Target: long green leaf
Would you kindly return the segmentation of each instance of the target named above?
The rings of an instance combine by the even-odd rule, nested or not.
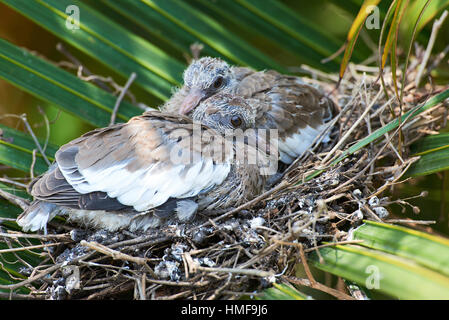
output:
[[[284,31],[276,27],[268,21],[259,17],[258,15],[234,0],[219,0],[212,2],[205,0],[188,0],[190,4],[193,3],[198,10],[204,10],[205,14],[217,16],[216,20],[229,21],[234,27],[230,32],[235,32],[235,30],[245,30],[245,40],[251,43],[255,46],[263,47],[266,52],[275,52],[275,57],[282,57],[283,60],[289,59],[291,55],[294,59],[325,70],[332,71],[338,69],[338,64],[333,61],[322,65],[321,60],[327,57],[312,48],[302,41],[299,41]],[[309,42],[313,42],[316,40],[314,32],[309,34],[304,34],[304,37],[310,37]],[[321,32],[321,28],[315,25],[315,29],[317,33]]]
[[[422,138],[417,141],[410,146],[410,150],[411,154],[415,156],[427,154],[433,152],[444,149],[449,148],[449,133],[441,133],[436,135],[430,135]]]
[[[405,176],[407,177],[412,176],[419,176],[431,174],[449,169],[449,133],[442,133],[440,134],[428,136],[421,139],[411,145],[410,150],[413,156],[421,156],[419,160],[411,165]]]
[[[140,1],[118,0],[101,0],[102,4],[111,7],[118,13],[134,21],[142,30],[153,38],[156,37],[158,41],[163,41],[174,47],[179,51],[185,53],[190,53],[190,46],[194,43],[199,41],[199,39],[178,26],[173,22],[150,7]],[[201,54],[206,55],[225,58],[220,53],[205,43]]]
[[[397,6],[397,12],[395,12],[387,39],[387,44],[386,42],[385,50],[388,56],[388,48],[391,44],[391,65],[393,82],[397,98],[402,104],[401,98],[401,94],[399,94],[399,91],[397,79],[397,73],[396,71],[398,66],[397,57],[397,43],[399,35],[399,28],[402,18],[410,0],[400,0]],[[384,60],[382,60],[384,66]]]
[[[5,267],[6,265],[10,271],[14,272],[15,275],[19,277],[23,277],[19,272],[20,268],[23,266],[12,253],[0,253],[0,257],[4,259],[3,262]],[[36,265],[42,260],[39,255],[41,249],[35,249],[31,252],[27,252],[25,251],[16,253],[17,255],[32,265]],[[4,243],[0,243],[0,249],[8,249],[8,246]],[[42,244],[35,240],[32,240],[28,242],[33,245]],[[20,246],[14,243],[12,246],[13,248],[17,248]]]
[[[381,292],[400,299],[449,299],[449,278],[439,273],[421,266],[410,260],[406,259],[380,251],[368,249],[362,247],[350,245],[345,246],[327,247],[320,249],[320,254],[313,253],[311,257],[311,261],[314,266],[320,269],[342,277],[373,290],[377,290]],[[320,262],[320,256],[323,260]]]
[[[442,11],[449,6],[449,0],[432,0],[429,5],[429,6],[424,13],[422,19],[420,19],[417,29],[419,32],[423,28],[430,22]],[[411,27],[415,22],[420,14],[422,8],[424,4],[424,1],[415,1],[410,4],[410,8],[406,17],[405,18],[406,20],[403,26],[400,28],[405,31],[410,30]]]
[[[353,231],[353,239],[358,240],[363,240],[362,246],[387,252],[410,259],[424,266],[432,269],[437,272],[442,273],[449,277],[449,240],[447,239],[404,227],[388,224],[371,221],[365,221],[365,224]]]
[[[26,251],[22,251],[13,253],[1,252],[1,250],[9,249],[8,245],[0,240],[0,284],[11,284],[16,282],[18,280],[13,280],[10,275],[17,278],[26,278],[20,273],[20,269],[26,266],[17,258],[19,258],[31,265],[35,266],[43,260],[39,255],[40,251],[39,249],[34,250],[34,252]],[[6,200],[0,199],[0,224],[12,230],[17,230],[17,224],[14,222],[6,221],[2,221],[2,218],[16,219],[17,217],[22,211],[19,207],[13,205]],[[20,197],[30,198],[24,190],[19,190],[13,187],[8,186],[0,182],[0,188],[5,191]],[[30,244],[40,244],[36,239],[28,239]],[[16,248],[20,246],[15,241],[11,241],[11,247]],[[22,288],[18,291],[25,293],[24,288]]]
[[[271,68],[283,72],[288,72],[285,68],[274,61],[269,57],[258,50],[246,42],[240,39],[238,35],[231,34],[218,22],[196,10],[184,2],[177,0],[170,1],[160,0],[140,0],[145,4],[162,14],[182,28],[190,33],[234,62],[240,65],[247,65],[257,69]]]
[[[301,42],[305,44],[326,58],[338,50],[340,46],[337,41],[320,30],[316,26],[316,24],[311,25],[309,21],[295,13],[278,1],[272,0],[266,0],[262,1],[254,0],[235,0],[286,33]]]
[[[10,276],[7,272],[0,269],[0,284],[3,285],[9,285],[14,284],[18,282],[18,280],[12,280]],[[30,290],[25,287],[22,287],[18,289],[17,292],[20,293],[24,294],[29,293]],[[0,288],[0,292],[9,293],[9,290],[1,289]],[[6,269],[6,270],[10,271],[7,269]]]
[[[0,272],[0,281],[6,284],[10,284],[13,283],[8,281],[12,279],[8,276],[7,277],[5,272],[2,276],[1,271],[6,271],[13,276],[20,279],[20,278],[25,279],[26,277],[20,273],[20,269],[25,266],[11,253],[0,253],[0,261],[2,264]],[[25,254],[21,253],[16,255],[23,259],[31,264],[33,263],[38,264],[39,262],[36,257],[30,254]],[[9,247],[3,243],[0,243],[0,250],[4,249],[8,249]]]
[[[110,94],[89,83],[84,81],[46,61],[33,55],[26,50],[15,46],[5,40],[0,39],[0,77],[39,98],[55,105],[95,126],[102,127],[109,125],[111,114],[117,98]],[[122,121],[127,120],[132,116],[140,114],[141,110],[132,104],[122,101],[116,118]]]
[[[0,132],[1,130],[0,140],[2,140],[29,150],[38,149],[35,143],[29,134],[9,127],[2,124],[0,124]],[[45,153],[48,157],[53,158],[55,153],[60,148],[54,144],[48,143],[46,148]],[[42,148],[44,147],[45,143],[46,142],[42,139],[37,138]]]
[[[299,291],[291,287],[284,284],[278,284],[274,283],[272,288],[269,288],[263,291],[263,295],[258,299],[267,300],[303,300],[307,299],[307,295],[306,295]]]
[[[0,199],[0,220],[1,222],[1,218],[16,219],[17,217],[22,211],[20,208],[3,199]],[[17,194],[18,193],[15,188],[8,186],[4,184],[0,184],[0,189],[12,194]],[[2,222],[2,224],[7,225],[8,222]]]
[[[28,173],[33,162],[33,150],[38,149],[31,136],[19,131],[0,124],[0,126],[2,133],[0,141],[0,163],[25,172]],[[34,172],[37,174],[41,174],[48,169],[47,165],[39,151],[36,151],[36,158],[34,166]],[[49,144],[45,153],[51,163],[54,159],[54,155],[59,147]],[[41,147],[43,147],[44,143],[40,138]]]
[[[418,30],[418,25],[422,18],[426,10],[431,2],[431,0],[426,0],[426,2],[422,8],[421,9],[413,28],[412,27],[412,31],[410,34],[411,39],[410,39],[408,47],[402,73],[401,88],[399,97],[399,101],[402,105],[404,90],[405,90],[406,82],[407,68],[408,70],[409,61],[412,54],[412,48],[416,38]]]
[[[29,172],[33,161],[32,151],[26,149],[14,144],[8,143],[0,139],[0,163],[4,164],[8,166],[25,172]],[[34,166],[34,172],[38,174],[45,172],[48,168],[47,164],[38,152],[36,154],[36,160]]]
[[[1,0],[7,5],[23,14],[65,41],[94,58],[102,57],[98,60],[116,71],[126,78],[133,72],[137,73],[137,78],[135,82],[157,97],[163,100],[170,96],[172,86],[179,83],[185,66],[155,46],[139,37],[130,33],[125,29],[107,18],[97,11],[92,10],[88,6],[77,0]],[[78,30],[72,30],[66,27],[66,21],[69,16],[65,11],[69,5],[75,5],[79,7],[80,15],[80,24]]]
[[[385,44],[382,52],[382,48],[384,32],[386,31],[390,19],[393,19],[394,15],[397,11],[398,7],[398,2],[402,0],[393,0],[390,5],[385,18],[383,22],[378,43],[379,51],[379,67],[381,72],[383,71],[391,46],[391,41],[395,40],[394,39],[393,37],[389,37],[389,34],[391,30],[391,28],[390,27],[389,32],[385,41]]]
[[[438,150],[433,152],[422,155],[420,159],[416,162],[411,165],[404,176],[404,178],[412,176],[420,176],[427,175],[438,172],[442,171],[449,170],[449,148]]]
[[[357,16],[353,22],[347,36],[345,52],[344,51],[343,59],[341,63],[339,75],[342,79],[350,59],[353,53],[358,36],[361,30],[364,26],[366,20],[369,13],[367,10],[369,7],[377,5],[381,0],[365,0]]]

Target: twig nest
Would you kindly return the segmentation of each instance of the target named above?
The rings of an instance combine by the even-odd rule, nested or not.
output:
[[[363,219],[382,220],[389,216],[388,205],[393,202],[383,194],[399,182],[411,158],[407,158],[409,144],[427,132],[439,130],[447,114],[436,108],[427,112],[424,119],[420,116],[402,128],[403,141],[399,142],[397,132],[389,132],[389,139],[384,135],[338,162],[334,161],[357,142],[409,110],[430,95],[412,88],[416,101],[407,102],[400,108],[395,99],[388,103],[388,99],[378,92],[383,90],[376,82],[379,74],[364,71],[359,76],[356,65],[353,73],[347,73],[337,90],[333,91],[335,83],[317,80],[310,80],[326,87],[328,92],[333,92],[335,101],[339,101],[341,112],[330,141],[313,147],[288,172],[281,181],[287,186],[276,190],[267,197],[222,220],[200,214],[198,220],[191,224],[175,224],[149,230],[144,233],[110,233],[74,230],[69,234],[73,242],[63,242],[54,253],[57,263],[64,262],[71,264],[83,257],[83,264],[79,264],[82,286],[100,286],[95,291],[71,290],[65,287],[63,275],[50,272],[46,281],[36,282],[49,292],[50,298],[115,298],[127,290],[132,292],[137,283],[142,283],[142,274],[146,276],[146,299],[161,296],[173,298],[198,299],[219,299],[240,298],[232,292],[258,292],[276,278],[266,279],[266,272],[288,276],[295,275],[295,267],[291,261],[297,261],[297,243],[310,250],[324,241],[329,242],[347,240],[351,230],[361,224]],[[100,252],[92,252],[78,243],[83,240],[94,241],[124,254],[125,260],[115,259]],[[48,228],[51,233],[68,232],[52,225]],[[318,167],[326,171],[309,179]],[[346,136],[344,142],[332,152],[333,148]],[[410,206],[415,213],[419,213],[419,208]],[[369,105],[375,106],[365,113]],[[394,90],[387,88],[393,97]],[[392,79],[384,79],[388,85]],[[160,285],[162,279],[168,284]],[[400,155],[404,161],[397,161]]]

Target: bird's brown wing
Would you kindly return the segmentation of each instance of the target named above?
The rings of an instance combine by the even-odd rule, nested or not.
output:
[[[258,101],[256,125],[258,128],[277,129],[279,137],[279,148],[283,162],[289,163],[304,151],[321,131],[323,124],[333,116],[335,106],[332,100],[311,85],[306,84],[299,78],[292,76],[282,75],[274,71],[262,71],[253,73],[243,78],[236,89],[235,94]]]
[[[233,66],[231,70],[232,70],[233,77],[239,82],[240,82],[245,78],[250,76],[255,73],[256,73],[256,71],[250,68],[246,67],[239,67]]]
[[[223,143],[215,132],[201,126],[197,129],[202,133],[203,141],[193,140],[194,129],[191,120],[185,117],[161,113],[154,111],[132,119],[127,123],[95,130],[61,147],[56,154],[56,164],[44,175],[33,183],[31,194],[38,199],[71,207],[88,208],[95,210],[115,210],[126,207],[132,207],[138,211],[144,211],[158,206],[164,203],[170,198],[186,198],[195,196],[202,191],[222,182],[230,172],[230,160],[223,154],[219,155],[210,150],[219,150],[219,144]],[[209,133],[209,138],[204,139],[205,133]]]

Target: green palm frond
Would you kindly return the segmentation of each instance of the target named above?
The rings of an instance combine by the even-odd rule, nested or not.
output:
[[[323,10],[345,12],[349,17],[334,15],[345,29],[343,33],[325,29],[316,19],[299,10],[297,1],[265,0],[47,0],[0,0],[0,6],[8,7],[24,16],[83,56],[89,64],[97,66],[107,74],[113,74],[117,83],[123,84],[133,72],[137,75],[132,87],[143,97],[151,97],[154,109],[172,94],[173,88],[182,84],[182,73],[189,62],[184,58],[192,56],[191,45],[197,42],[204,46],[201,54],[221,57],[232,63],[260,69],[274,69],[284,73],[292,73],[292,68],[307,64],[326,72],[345,71],[350,59],[361,62],[373,54],[358,36],[367,15],[356,16],[364,4],[376,4],[380,1],[323,1]],[[367,287],[367,267],[376,266],[381,271],[380,287],[373,289],[395,298],[449,298],[449,274],[447,268],[448,245],[445,240],[407,229],[368,222],[353,232],[354,239],[363,240],[362,244],[322,248],[312,259],[313,266]],[[0,38],[0,78],[38,99],[74,116],[86,123],[96,127],[108,126],[117,99],[114,94],[80,78],[50,61],[11,41]],[[34,175],[39,175],[49,168],[45,158],[51,162],[58,147],[39,138],[40,145],[46,145],[45,156],[36,150],[36,143],[30,135],[0,124],[0,163],[28,175],[32,166]],[[417,141],[411,148],[412,153],[422,158],[411,166],[407,174],[411,176],[425,175],[449,169],[448,134],[443,133]],[[385,45],[383,65],[389,56],[393,65],[400,64],[391,50],[395,51],[398,38],[408,38],[422,10],[421,1],[411,1],[408,6],[404,0],[399,8]],[[334,159],[334,164],[383,137],[422,112],[448,99],[449,89],[434,96],[414,109],[360,140]],[[23,275],[18,271],[27,266],[11,253],[0,253],[0,284],[13,283]],[[418,40],[426,40],[430,32],[428,25],[443,10],[449,6],[449,0],[431,2],[416,27]],[[18,229],[14,221],[22,209],[0,198],[0,231]],[[264,292],[263,299],[308,299],[306,295],[289,286],[278,284]],[[117,114],[117,121],[124,121],[143,112],[137,103],[123,100]],[[76,5],[80,11],[79,29],[67,28],[67,22],[72,13],[65,11],[69,5]],[[25,262],[35,266],[41,260],[38,251],[16,253]],[[24,199],[30,199],[25,191],[12,185],[0,184],[1,189]],[[385,19],[390,2],[383,0],[379,2],[381,19]],[[338,55],[328,63],[321,62],[339,50],[346,43],[346,54]],[[318,169],[306,178],[310,179],[324,171]],[[0,243],[0,252],[11,248],[6,244]],[[378,29],[372,37],[375,42],[380,34]],[[413,292],[412,287],[420,286],[421,290]],[[355,31],[347,36],[352,24]],[[29,292],[24,287],[18,293]]]
[[[444,238],[431,235],[408,228],[367,221],[366,223],[353,231],[353,240],[363,240],[359,245],[348,245],[322,248],[312,256],[313,265],[318,268],[350,280],[370,290],[385,293],[392,297],[402,299],[447,299],[449,295],[449,274],[447,268],[449,260],[449,240]]]

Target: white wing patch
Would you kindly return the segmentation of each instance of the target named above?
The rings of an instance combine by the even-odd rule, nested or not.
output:
[[[317,128],[308,127],[298,130],[298,132],[288,137],[283,141],[279,141],[280,160],[285,163],[288,164],[292,163],[294,160],[312,146],[312,144],[316,138],[327,126],[326,124],[322,124]],[[323,140],[324,143],[329,139],[327,135]]]
[[[118,134],[114,132],[103,141],[107,141],[108,145],[103,147],[101,143],[96,142],[97,136],[89,136],[86,140],[60,150],[56,155],[57,163],[65,179],[78,192],[82,194],[99,191],[104,192],[111,198],[115,198],[121,203],[141,212],[157,207],[164,203],[170,198],[186,198],[195,196],[205,190],[221,184],[227,177],[231,169],[231,160],[217,163],[211,157],[199,155],[198,151],[193,151],[194,163],[176,163],[170,160],[169,155],[172,149],[177,146],[177,142],[166,138],[163,133],[150,129],[148,133],[143,132],[139,139],[140,143],[131,141],[129,136]],[[85,166],[78,165],[83,159],[76,159],[81,156],[85,157]],[[153,141],[157,141],[152,144],[145,145],[145,141]],[[127,146],[123,141],[128,139]],[[128,144],[134,144],[133,148]]]
[[[188,169],[184,165],[178,165],[167,168],[160,168],[159,163],[153,164],[145,168],[140,169],[134,172],[130,172],[126,167],[126,163],[115,164],[109,168],[98,169],[91,167],[79,171],[84,179],[74,181],[61,169],[64,176],[77,192],[84,193],[99,191],[106,192],[109,197],[117,198],[123,205],[133,206],[136,211],[144,211],[158,206],[164,203],[170,198],[185,198],[194,196],[198,194],[203,190],[220,184],[225,180],[230,170],[230,163],[213,164],[212,159],[203,159]],[[183,170],[188,170],[184,175]]]

